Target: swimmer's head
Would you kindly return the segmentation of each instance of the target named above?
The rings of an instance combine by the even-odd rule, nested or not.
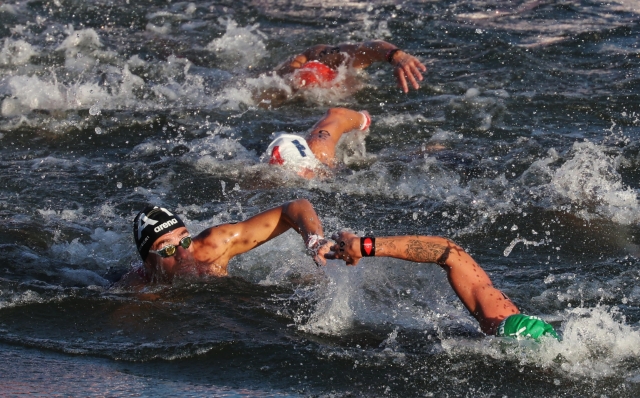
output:
[[[503,320],[496,331],[496,336],[501,337],[507,337],[519,339],[524,338],[529,338],[537,340],[543,336],[550,336],[556,339],[560,339],[553,326],[544,321],[539,317],[522,314],[514,314]]]
[[[292,82],[295,89],[319,87],[325,86],[335,80],[338,75],[337,71],[322,63],[317,61],[310,61],[303,65],[292,74]]]
[[[163,208],[156,206],[149,206],[144,209],[135,217],[133,225],[134,240],[142,260],[145,261],[154,242],[162,236],[175,230],[181,228],[185,228],[185,224],[178,216]]]
[[[307,169],[313,170],[321,167],[321,163],[317,159],[309,147],[305,139],[299,136],[291,134],[281,134],[271,143],[267,149],[266,156],[268,159],[269,164],[284,166],[297,172]]]

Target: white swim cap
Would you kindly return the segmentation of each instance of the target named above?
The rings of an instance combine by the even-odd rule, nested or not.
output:
[[[304,168],[315,169],[322,165],[317,159],[309,147],[306,141],[303,137],[291,134],[281,134],[271,143],[267,149],[266,156],[269,160],[269,164],[281,165],[293,168],[297,170]]]

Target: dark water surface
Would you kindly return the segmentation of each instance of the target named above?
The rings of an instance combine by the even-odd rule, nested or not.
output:
[[[640,173],[640,51],[638,47],[640,8],[636,0],[592,1],[322,1],[209,1],[9,1],[0,4],[0,254],[0,394],[179,396],[640,396],[640,247]],[[375,257],[348,268],[336,263],[318,270],[307,255],[298,234],[290,233],[232,261],[229,279],[202,281],[182,280],[173,286],[150,289],[144,296],[108,288],[110,279],[139,261],[131,237],[131,219],[148,201],[176,210],[194,233],[214,224],[242,219],[293,198],[307,198],[315,205],[328,233],[345,228],[372,234],[428,234],[449,236],[465,247],[524,312],[542,316],[558,328],[564,341],[512,342],[484,336],[451,291],[441,268]],[[389,65],[375,65],[359,76],[362,87],[352,95],[336,90],[309,91],[268,110],[257,106],[251,93],[284,84],[268,71],[285,58],[313,44],[385,39],[418,56],[429,68],[421,88],[406,95],[397,90]],[[260,157],[277,131],[304,133],[332,105],[368,110],[374,119],[368,135],[352,134],[338,153],[345,166],[325,181],[305,181],[260,162]],[[425,150],[435,143],[447,148],[435,153]]]

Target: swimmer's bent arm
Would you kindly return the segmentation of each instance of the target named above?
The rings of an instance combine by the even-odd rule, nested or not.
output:
[[[299,199],[268,210],[258,214],[244,221],[233,224],[227,224],[207,229],[198,235],[194,240],[201,244],[201,248],[211,253],[210,258],[217,263],[225,264],[236,255],[244,253],[278,236],[288,230],[293,229],[301,235],[307,246],[323,236],[323,230],[321,222],[310,202],[304,199]],[[329,250],[329,245],[323,241],[323,246],[318,248],[313,261],[325,264],[324,255]]]
[[[324,164],[330,167],[335,167],[335,149],[342,135],[347,132],[358,129],[365,124],[367,117],[363,113],[345,108],[330,108],[319,122],[315,124],[307,136],[306,140],[315,157]]]

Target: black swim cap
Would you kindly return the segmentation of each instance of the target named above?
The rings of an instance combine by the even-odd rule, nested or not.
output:
[[[153,243],[160,237],[165,234],[181,227],[185,227],[184,223],[178,216],[171,213],[167,209],[155,206],[148,206],[137,215],[134,220],[133,227],[134,238],[138,250],[143,261],[145,260]]]

